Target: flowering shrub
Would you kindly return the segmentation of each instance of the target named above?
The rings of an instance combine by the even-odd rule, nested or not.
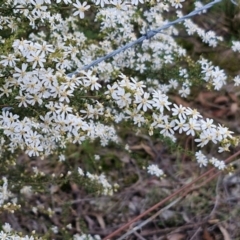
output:
[[[220,124],[215,124],[212,119],[204,118],[197,110],[174,103],[169,94],[175,93],[184,98],[190,96],[193,87],[197,85],[218,91],[232,78],[237,87],[240,83],[240,76],[231,77],[226,75],[225,71],[202,57],[195,62],[188,56],[186,50],[176,41],[179,31],[176,25],[172,25],[139,44],[120,52],[111,58],[105,59],[97,64],[91,64],[94,60],[106,55],[145,34],[147,29],[156,29],[168,23],[167,12],[171,12],[171,17],[180,18],[184,15],[180,10],[184,5],[184,0],[145,1],[141,0],[120,1],[96,0],[82,2],[77,0],[6,0],[1,2],[0,74],[1,78],[0,95],[0,104],[1,108],[0,121],[1,136],[0,149],[2,158],[12,158],[23,151],[30,157],[44,158],[50,155],[58,156],[59,161],[66,161],[64,151],[69,143],[81,144],[87,141],[99,141],[103,147],[112,142],[120,144],[119,127],[127,123],[139,132],[147,130],[150,136],[154,134],[177,143],[179,135],[192,136],[196,144],[195,158],[200,167],[206,167],[209,163],[221,170],[226,168],[224,161],[212,157],[208,158],[202,147],[208,144],[215,144],[219,152],[228,151],[229,146],[237,144],[237,139],[228,128]],[[183,25],[187,34],[197,36],[209,47],[215,47],[224,39],[212,31],[206,31],[198,26],[190,19],[184,19]],[[78,167],[75,173],[80,178],[95,182],[101,186],[101,194],[112,194],[114,189],[103,173],[99,176]],[[164,172],[155,165],[148,165],[147,172],[158,177],[164,176]],[[1,191],[1,207],[10,195],[6,193],[7,174]],[[240,53],[240,42],[232,41],[232,50]],[[201,14],[206,12],[201,2],[197,1],[195,7]],[[37,178],[46,177],[34,167],[32,174]],[[69,172],[66,177],[70,177],[74,173]],[[74,239],[85,239],[76,235]]]

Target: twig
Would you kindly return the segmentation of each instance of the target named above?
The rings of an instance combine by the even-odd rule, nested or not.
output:
[[[147,240],[139,234],[140,233],[134,232],[134,234],[137,238],[138,236],[138,239],[143,240]]]
[[[178,190],[177,190],[173,193],[167,197],[150,208],[127,223],[109,235],[104,238],[103,240],[108,240],[115,236],[128,227],[132,224],[140,219],[157,208],[161,206],[165,203],[170,200],[174,197],[180,194],[184,191],[188,192],[191,191],[191,186],[202,179],[206,176],[212,174],[204,183],[206,183],[213,179],[221,173],[222,172],[218,172],[214,174],[213,174],[216,170],[215,166],[214,168],[213,166],[211,169],[206,172],[202,174],[197,178],[190,183],[182,187]],[[233,159],[239,155],[240,155],[240,150],[225,160],[225,164],[226,164],[232,161]]]
[[[190,239],[191,240],[197,239],[195,238],[201,229],[201,227],[198,227],[198,228],[195,232]]]
[[[151,236],[155,234],[164,234],[164,235],[170,232],[173,233],[177,233],[183,231],[187,231],[185,230],[191,229],[195,227],[201,226],[207,222],[205,221],[201,221],[201,222],[190,224],[185,225],[177,227],[171,227],[162,229],[158,229],[153,231],[144,231],[141,233],[143,237],[144,236]]]
[[[221,174],[221,172],[217,172],[217,173],[208,178],[205,182],[204,180],[204,184],[200,184],[199,186],[192,188],[185,192],[184,193],[181,197],[178,198],[173,202],[168,205],[162,209],[160,210],[152,216],[150,217],[142,223],[125,234],[121,237],[116,240],[121,240],[128,236],[132,233],[133,233],[144,226],[148,223],[150,222],[163,212],[171,207],[180,201],[188,194],[192,191],[196,191],[195,190],[200,188],[204,185],[212,180],[214,175],[214,179],[217,175]],[[216,192],[217,192],[219,185],[219,178],[218,181],[216,188]],[[196,232],[196,234],[199,232],[200,228],[200,226]],[[193,236],[195,236],[195,233],[192,237],[191,239],[194,239]],[[215,205],[216,207],[218,202],[218,200]],[[211,216],[212,212],[210,215]],[[215,207],[214,208],[215,210]]]
[[[116,240],[122,240],[124,239],[131,234],[135,232],[141,228],[161,214],[161,213],[170,208],[183,199],[183,196],[180,197],[176,199],[176,200],[172,202],[168,205],[160,210],[156,213],[140,224],[136,227],[135,227],[119,238]]]

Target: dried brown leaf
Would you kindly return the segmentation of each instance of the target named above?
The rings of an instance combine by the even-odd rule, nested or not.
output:
[[[174,100],[172,101],[176,102],[177,105],[181,105],[185,107],[190,107],[190,106],[189,102],[185,101],[181,98],[177,96],[175,96],[171,98]]]
[[[106,228],[106,225],[102,215],[100,214],[94,214],[97,219],[98,222],[101,228],[104,229]]]
[[[230,102],[228,101],[230,100],[227,96],[219,96],[215,98],[213,102],[216,104],[220,105],[224,105]]]
[[[151,147],[150,147],[147,145],[143,143],[139,144],[141,145],[135,145],[130,147],[131,150],[140,150],[142,149],[147,153],[154,159],[155,158],[155,154],[152,150]]]
[[[210,92],[200,92],[196,100],[204,107],[210,107],[213,105],[209,102],[213,102],[211,101],[217,96],[214,93]]]
[[[143,143],[141,143],[143,149],[154,159],[156,157],[154,152],[152,151],[151,147],[150,147],[147,145]]]
[[[167,239],[170,240],[182,240],[186,239],[186,235],[181,233],[173,233],[175,234],[171,234],[167,236]]]
[[[219,219],[209,219],[208,222],[210,224],[215,224],[219,222]]]
[[[204,227],[203,236],[203,240],[214,240],[214,238],[209,232],[206,227],[205,229]]]

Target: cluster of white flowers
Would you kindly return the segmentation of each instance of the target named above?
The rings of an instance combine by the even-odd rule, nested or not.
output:
[[[203,154],[201,150],[197,152],[196,151],[195,156],[197,161],[200,167],[205,167],[209,164],[207,163],[211,163],[212,165],[220,170],[224,170],[226,167],[225,162],[214,157],[212,157],[209,159]]]
[[[240,41],[232,41],[232,50],[235,52],[240,52]]]
[[[234,82],[234,86],[239,86],[240,84],[240,76],[238,75],[236,76],[235,76],[233,80]]]
[[[93,141],[98,139],[103,147],[110,142],[119,143],[118,124],[128,122],[137,129],[148,129],[149,135],[157,133],[176,142],[179,134],[191,135],[197,146],[196,158],[200,168],[210,163],[220,170],[225,168],[224,162],[213,157],[207,158],[199,149],[210,143],[217,144],[219,152],[227,151],[231,144],[235,142],[232,132],[225,126],[214,124],[213,120],[204,118],[197,110],[173,103],[168,94],[173,91],[185,98],[191,94],[192,66],[188,67],[187,60],[182,67],[176,64],[188,59],[187,52],[177,42],[175,38],[178,34],[177,26],[171,26],[150,39],[145,40],[139,45],[121,52],[110,60],[105,60],[85,71],[81,69],[96,59],[110,53],[115,49],[137,39],[140,34],[146,34],[147,29],[156,29],[169,22],[164,13],[170,10],[183,8],[185,0],[146,1],[142,0],[94,0],[90,1],[70,0],[9,0],[2,4],[1,9],[7,10],[12,14],[0,16],[0,30],[13,33],[10,38],[4,37],[0,38],[0,134],[0,155],[3,156],[5,152],[15,153],[20,149],[25,151],[29,156],[47,156],[53,153],[59,154],[59,161],[65,161],[63,152],[68,142],[80,144],[87,140]],[[202,57],[196,64],[196,68],[202,67],[197,76],[219,91],[227,82],[226,72]],[[188,35],[197,34],[209,47],[214,47],[223,39],[212,31],[206,31],[197,26],[192,20],[188,19],[183,23]],[[98,175],[86,173],[79,167],[78,174],[102,185],[104,194],[113,194],[113,188],[104,174]],[[82,19],[93,14],[101,29],[93,29],[92,34],[101,33],[96,41],[81,31],[83,25],[88,23]],[[8,199],[7,180],[5,177],[0,193],[1,204]],[[164,175],[163,171],[153,164],[147,168],[148,173],[160,177]],[[240,42],[233,41],[232,51],[240,52]],[[240,76],[235,76],[234,81],[236,86],[240,85]],[[31,188],[24,187],[21,192],[29,195]],[[203,5],[198,0],[195,4],[197,10]],[[76,236],[75,239],[86,239],[92,236]],[[177,11],[177,16],[181,17],[183,12]],[[139,7],[146,2],[149,3],[143,8]],[[164,68],[170,69],[165,76]],[[20,33],[23,26],[25,34]],[[35,174],[39,173],[36,167]]]
[[[147,168],[148,173],[152,175],[154,175],[158,177],[163,177],[164,175],[163,169],[162,171],[156,164],[151,164],[153,165],[149,165]]]
[[[202,59],[198,61],[201,65],[202,72],[201,72],[203,75],[203,80],[213,85],[215,90],[220,90],[226,83],[227,77],[223,69],[222,71],[217,65],[216,67],[209,61],[203,58]]]
[[[191,19],[188,19],[184,21],[184,25],[188,34],[188,35],[192,35],[196,33],[202,40],[203,42],[207,44],[211,47],[216,47],[218,43],[218,42],[223,40],[223,38],[219,36],[217,36],[215,32],[210,30],[211,31],[206,31],[196,25]],[[182,17],[182,12],[179,12],[178,10],[178,17]]]
[[[104,36],[103,41],[99,44],[88,44],[88,40],[83,34],[76,31],[72,32],[65,26],[70,26],[74,30],[78,29],[73,20],[84,18],[84,14],[90,7],[87,2],[83,2],[67,0],[62,2],[73,7],[72,14],[63,19],[60,14],[52,13],[49,7],[52,1],[36,0],[30,1],[20,0],[7,2],[14,3],[14,13],[22,16],[28,19],[30,28],[36,28],[39,20],[46,23],[52,33],[47,42],[45,33],[31,34],[28,40],[22,39],[15,39],[12,44],[12,51],[1,55],[0,63],[3,67],[1,73],[5,80],[0,89],[1,97],[8,98],[16,101],[19,109],[26,109],[31,112],[28,116],[14,113],[16,106],[6,106],[0,115],[0,122],[3,133],[8,139],[3,140],[2,145],[8,144],[8,151],[13,152],[19,148],[25,151],[30,156],[48,155],[60,147],[64,148],[67,142],[80,143],[87,139],[93,140],[99,138],[103,147],[110,141],[118,142],[118,138],[113,124],[117,124],[123,121],[132,121],[137,127],[148,126],[150,135],[159,128],[161,134],[175,141],[177,132],[200,137],[195,140],[201,148],[210,141],[214,143],[225,141],[227,145],[231,134],[225,127],[210,125],[203,129],[204,124],[201,116],[194,110],[174,105],[174,108],[170,108],[171,103],[168,98],[167,93],[171,90],[177,90],[182,97],[186,97],[190,94],[191,86],[190,76],[187,69],[179,67],[179,76],[183,85],[176,79],[169,79],[169,83],[160,84],[157,78],[148,78],[144,81],[140,81],[135,77],[129,78],[119,71],[126,68],[142,73],[149,71],[155,72],[161,70],[164,65],[172,65],[175,58],[186,57],[186,51],[178,45],[172,35],[178,34],[177,29],[172,26],[154,37],[151,41],[145,40],[141,45],[116,55],[111,63],[104,62],[87,71],[74,74],[66,74],[73,69],[81,67],[89,63],[98,56],[97,52],[104,54],[109,53],[114,45],[120,46],[125,43],[137,39],[133,26],[137,22],[142,33],[148,24],[153,29],[166,22],[162,14],[172,6],[176,8],[181,8],[184,1],[169,0],[162,3],[156,3],[143,13],[143,17],[136,14],[138,1],[125,2],[115,1],[94,1],[101,6],[95,18],[101,22],[101,31]],[[207,60],[202,59],[197,62],[201,65],[203,80],[212,84],[217,91],[226,83],[226,74]],[[214,47],[221,38],[216,36],[214,32],[205,32],[199,28],[190,20],[185,20],[184,24],[189,35],[196,33],[207,43]],[[103,96],[101,94],[103,86],[100,81],[110,82]],[[12,18],[13,25],[19,23],[19,18]],[[152,110],[152,118],[146,115]],[[116,80],[116,72],[119,76],[121,80]],[[236,51],[237,42],[233,43]],[[195,7],[201,7],[199,2]],[[3,24],[4,29],[9,25]],[[179,11],[178,16],[182,15]]]
[[[204,5],[199,1],[195,1],[194,6],[195,4],[195,9],[197,10],[203,7]],[[205,10],[203,10],[198,14],[206,13],[207,12],[206,8]]]
[[[93,236],[89,234],[85,234],[79,235],[80,234],[76,234],[73,236],[73,240],[101,240],[100,236],[96,235]]]
[[[223,40],[224,39],[220,36],[217,36],[215,32],[211,30],[209,31],[205,31],[205,30],[201,28],[190,19],[186,19],[184,22],[184,25],[189,36],[196,34],[202,39],[203,43],[207,44],[211,47],[216,47],[218,44],[218,42]],[[199,1],[197,1],[193,4],[195,4],[195,10],[201,9],[200,8],[204,5]],[[183,16],[183,14],[181,11],[177,11],[177,15],[179,18]],[[202,10],[204,11],[199,12],[199,14],[205,13],[206,11],[207,10]],[[178,2],[180,2],[179,0]]]
[[[0,239],[7,240],[32,240],[36,239],[36,240],[39,238],[35,238],[32,236],[22,236],[22,234],[19,234],[14,231],[9,223],[5,223],[2,227],[3,230],[0,231]]]
[[[133,78],[129,78],[122,74],[119,76],[120,80],[114,83],[113,86],[107,85],[108,91],[104,92],[119,108],[124,110],[121,115],[121,120],[130,120],[139,127],[147,125],[150,130],[150,135],[153,130],[159,129],[162,135],[171,138],[174,142],[176,139],[175,135],[178,131],[181,134],[185,132],[187,134],[185,135],[198,136],[195,140],[198,144],[199,147],[203,147],[210,141],[216,144],[221,142],[225,147],[233,137],[231,131],[226,127],[220,125],[216,126],[211,119],[203,119],[202,115],[195,109],[187,108],[181,105],[179,106],[175,104],[170,108],[172,104],[169,100],[167,95],[159,90],[148,93],[146,92],[144,83],[140,81],[138,82]],[[153,111],[151,120],[146,113],[148,110]],[[112,117],[116,122],[120,121],[119,117],[113,116]],[[218,150],[223,151],[223,145]]]
[[[100,194],[107,195],[112,195],[114,190],[114,186],[111,185],[106,178],[107,177],[103,174],[100,175],[92,174],[88,172],[84,173],[84,172],[79,166],[78,169],[78,173],[80,176],[84,176],[86,177],[94,183],[96,183],[102,186],[101,192],[99,192]]]
[[[16,198],[14,199],[13,200],[13,195],[9,189],[8,188],[8,181],[6,177],[4,177],[2,178],[3,182],[3,184],[4,185],[0,186],[0,207],[2,207],[4,203],[5,201],[6,203],[6,201],[11,199],[14,202],[16,202]]]

